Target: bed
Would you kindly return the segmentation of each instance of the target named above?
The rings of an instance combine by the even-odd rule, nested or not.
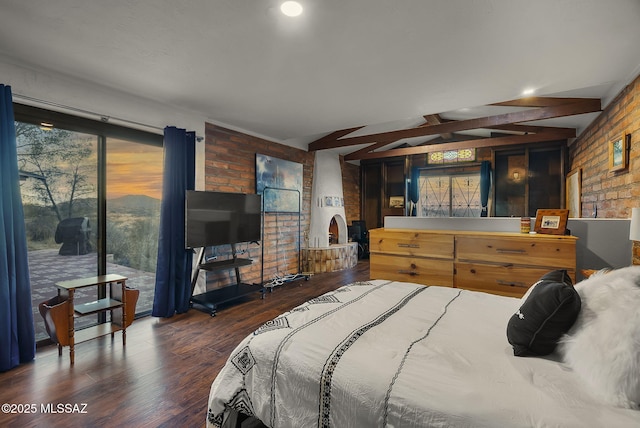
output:
[[[381,280],[352,283],[313,299],[263,325],[239,344],[212,384],[208,404],[207,427],[224,427],[237,423],[237,415],[247,415],[269,427],[508,427],[640,427],[640,411],[606,404],[589,390],[573,370],[561,361],[557,352],[541,357],[517,357],[505,334],[507,323],[519,310],[522,300],[453,288]]]

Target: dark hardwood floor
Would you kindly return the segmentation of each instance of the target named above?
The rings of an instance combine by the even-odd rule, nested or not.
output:
[[[113,340],[108,336],[76,345],[75,365],[70,368],[68,348],[64,348],[62,357],[58,357],[57,346],[38,349],[35,361],[0,374],[0,403],[10,403],[18,413],[0,413],[0,427],[90,427],[103,426],[122,427],[201,427],[205,424],[208,396],[211,383],[236,345],[246,336],[265,322],[301,304],[307,300],[351,282],[369,279],[369,262],[363,259],[355,268],[343,271],[314,275],[307,282],[303,279],[284,284],[267,293],[262,300],[258,292],[245,301],[220,309],[215,317],[194,309],[167,319],[147,317],[136,320],[127,330],[127,345],[123,348],[120,333]]]

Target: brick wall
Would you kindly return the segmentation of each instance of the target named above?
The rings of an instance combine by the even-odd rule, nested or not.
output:
[[[582,217],[594,217],[594,213],[598,218],[629,218],[633,207],[640,207],[640,159],[639,155],[640,145],[640,75],[619,94],[569,148],[570,172],[580,168],[582,175],[581,209]],[[609,172],[608,149],[608,142],[624,132],[627,134],[627,140],[630,144],[628,168],[622,171]]]
[[[205,190],[244,193],[255,193],[255,157],[257,153],[303,164],[303,189],[300,219],[301,237],[302,241],[309,228],[311,194],[313,173],[314,153],[298,149],[207,123],[205,127]],[[250,258],[254,259],[254,265],[240,268],[243,283],[259,283],[261,279],[260,260],[264,250],[264,281],[269,281],[277,274],[281,276],[298,272],[298,249],[300,244],[298,240],[298,214],[266,213],[264,217],[264,227],[263,248],[254,244],[250,245],[242,244],[238,248],[248,250]],[[347,223],[360,218],[359,166],[346,163],[341,160]],[[207,274],[208,289],[223,286],[235,281],[235,272],[231,270]],[[209,250],[222,258],[228,257],[230,249],[227,245]]]

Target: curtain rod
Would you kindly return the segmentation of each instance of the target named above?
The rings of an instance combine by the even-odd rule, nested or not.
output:
[[[88,110],[72,107],[57,103],[15,93],[12,93],[13,98],[17,98],[25,101],[29,101],[48,106],[84,114],[95,116],[99,118],[103,122],[108,122],[112,119],[124,123],[148,128],[162,131],[164,128],[139,122],[101,114]]]

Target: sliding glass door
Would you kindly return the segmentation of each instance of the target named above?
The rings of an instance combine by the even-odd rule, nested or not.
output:
[[[58,294],[54,283],[84,277],[96,276],[98,272],[95,229],[98,225],[97,196],[97,136],[59,129],[48,126],[16,122],[16,131],[22,200],[24,209],[34,316],[36,327],[36,341],[48,337],[38,310],[38,304]],[[80,289],[75,297],[81,303],[95,300],[95,296]],[[96,317],[86,317],[79,322],[79,327],[97,322]]]
[[[138,313],[149,312],[152,308],[156,266],[162,182],[163,148],[119,139],[108,139],[106,146],[106,231],[107,273],[115,273],[128,277],[127,284],[141,291],[136,308]]]
[[[135,313],[144,314],[151,311],[155,281],[163,160],[162,136],[24,106],[16,105],[16,132],[22,197],[24,206],[33,307],[37,342],[48,338],[37,305],[57,295],[56,282],[113,273],[126,276],[128,285],[141,290]],[[75,296],[81,303],[98,299],[95,287],[86,290],[78,290]],[[105,321],[92,316],[79,318],[76,322],[77,328]]]

